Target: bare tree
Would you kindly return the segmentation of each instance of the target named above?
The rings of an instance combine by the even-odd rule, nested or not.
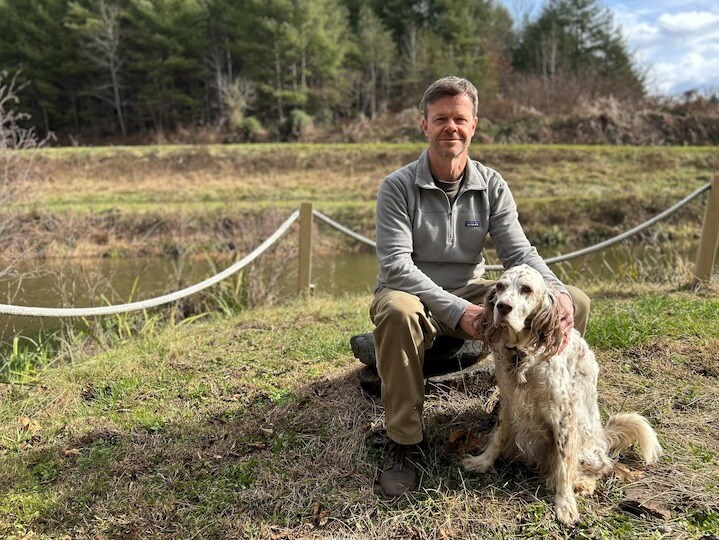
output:
[[[121,38],[120,19],[122,10],[119,6],[108,3],[104,0],[98,0],[97,5],[97,12],[94,13],[76,3],[70,3],[70,12],[73,22],[66,23],[68,27],[78,32],[81,37],[80,43],[81,54],[97,67],[106,72],[110,82],[98,85],[93,90],[92,95],[97,98],[110,104],[115,109],[118,122],[123,136],[127,135],[127,130],[121,96],[121,73],[124,61],[120,53]]]
[[[242,77],[236,77],[232,79],[224,75],[220,75],[219,80],[219,92],[223,109],[223,115],[221,119],[221,125],[225,125],[231,131],[236,131],[240,126],[251,103],[255,97],[255,92],[254,85],[249,81]]]
[[[11,272],[20,256],[18,247],[20,239],[18,228],[13,226],[13,222],[17,217],[17,204],[26,194],[29,188],[29,181],[33,168],[33,156],[26,151],[39,148],[52,138],[52,133],[42,140],[38,138],[33,128],[23,127],[23,122],[30,119],[29,115],[18,111],[19,99],[18,94],[29,82],[19,83],[19,71],[12,75],[5,71],[0,71],[0,231],[2,262],[0,266],[0,278]]]

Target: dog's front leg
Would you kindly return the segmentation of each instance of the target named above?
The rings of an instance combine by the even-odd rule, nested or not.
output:
[[[579,520],[579,514],[574,493],[574,483],[576,472],[576,429],[569,413],[563,415],[559,421],[553,427],[555,459],[553,466],[551,481],[555,489],[555,501],[556,513],[558,520],[566,525],[575,525]]]
[[[507,412],[508,408],[500,403],[500,414],[498,422],[493,433],[492,438],[488,446],[482,454],[478,456],[470,457],[465,458],[462,463],[466,471],[485,473],[491,467],[506,445],[510,434],[510,428],[511,426],[509,416]]]

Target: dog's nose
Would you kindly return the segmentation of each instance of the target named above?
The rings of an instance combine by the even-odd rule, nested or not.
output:
[[[496,308],[500,314],[505,315],[509,314],[512,310],[512,306],[506,303],[502,302],[496,304]]]

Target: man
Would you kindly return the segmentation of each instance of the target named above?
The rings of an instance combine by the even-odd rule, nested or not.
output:
[[[482,253],[488,233],[505,268],[525,263],[537,269],[547,281],[561,292],[560,299],[564,312],[562,323],[566,333],[574,326],[583,333],[586,327],[590,299],[578,289],[564,286],[550,270],[527,239],[518,220],[516,206],[507,184],[497,172],[468,157],[468,149],[477,125],[478,93],[470,81],[456,77],[446,77],[436,81],[426,90],[421,103],[423,117],[421,125],[429,145],[418,160],[394,172],[383,181],[378,193],[376,242],[379,267],[378,282],[370,312],[374,325],[378,372],[382,382],[382,397],[390,446],[380,471],[380,489],[386,497],[396,497],[419,486],[416,466],[420,453],[418,445],[422,440],[422,410],[424,398],[424,379],[422,369],[425,351],[440,334],[469,339],[477,336],[473,322],[482,311],[481,300],[493,282],[482,278],[485,269]]]

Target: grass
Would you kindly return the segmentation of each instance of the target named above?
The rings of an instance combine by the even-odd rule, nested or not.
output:
[[[367,296],[312,299],[133,334],[116,345],[40,372],[33,384],[0,386],[0,536],[11,538],[383,538],[696,538],[719,534],[719,446],[716,435],[719,406],[717,317],[719,302],[713,295],[696,295],[671,287],[648,286],[617,293],[595,290],[588,338],[601,362],[600,403],[603,415],[631,409],[648,416],[667,452],[658,465],[644,469],[631,453],[622,460],[637,474],[632,481],[616,475],[602,482],[596,496],[579,499],[583,520],[575,531],[564,529],[554,521],[550,494],[532,472],[517,464],[501,463],[488,475],[466,475],[459,466],[458,450],[447,440],[454,430],[472,426],[484,441],[494,420],[483,411],[485,396],[480,392],[439,391],[428,396],[425,409],[426,458],[420,491],[393,503],[379,498],[375,478],[384,443],[381,404],[362,393],[357,382],[358,364],[349,351],[349,336],[370,330]],[[634,498],[667,510],[666,518],[623,510]]]
[[[313,201],[318,202],[373,201],[379,181],[391,171],[417,158],[424,148],[423,144],[360,144],[354,145],[256,144],[250,145],[137,147],[58,149],[42,149],[37,160],[40,168],[36,181],[42,187],[28,204],[51,209],[90,208],[97,210],[113,207],[129,210],[144,210],[160,205],[200,205],[226,203]],[[556,198],[624,194],[643,195],[667,192],[671,195],[688,192],[687,186],[699,186],[713,177],[719,158],[716,148],[537,146],[476,146],[472,150],[473,157],[500,171],[521,198],[533,200],[539,197]]]
[[[612,283],[592,279],[591,269],[578,271],[594,303],[587,336],[601,364],[600,403],[603,415],[634,409],[651,419],[667,452],[659,464],[645,470],[631,453],[623,458],[632,475],[607,478],[593,497],[580,499],[583,520],[575,531],[564,529],[554,521],[550,495],[532,472],[517,464],[500,463],[491,475],[464,475],[457,447],[449,443],[450,433],[469,426],[485,442],[495,418],[485,412],[486,392],[435,391],[425,402],[426,458],[420,491],[393,503],[379,498],[376,484],[377,466],[385,447],[381,403],[362,393],[357,382],[358,367],[349,350],[349,336],[369,330],[368,297],[318,298],[249,310],[273,291],[272,282],[259,287],[245,274],[216,288],[194,306],[178,305],[174,313],[151,312],[88,321],[87,328],[32,341],[19,339],[0,368],[0,421],[0,538],[263,538],[409,538],[442,540],[466,538],[701,538],[719,535],[719,392],[719,302],[714,291],[692,295],[683,284],[686,264],[658,252],[656,262],[619,265]],[[383,145],[273,145],[47,149],[36,153],[35,195],[16,207],[18,231],[29,234],[39,255],[128,255],[248,252],[303,199],[363,235],[372,236],[374,195],[382,177],[418,156],[423,144]],[[512,187],[529,234],[541,246],[585,245],[628,229],[702,185],[715,174],[719,153],[716,148],[655,148],[474,145],[473,155],[501,171]],[[697,234],[703,207],[699,201],[649,237],[653,245],[661,238],[686,239]],[[334,236],[328,232],[316,247],[331,250]]]
[[[119,252],[137,255],[160,254],[167,245],[202,246],[217,252],[231,238],[243,234],[230,225],[259,217],[278,223],[304,200],[366,237],[374,235],[374,203],[379,183],[390,172],[417,158],[424,144],[302,144],[217,145],[43,149],[33,153],[32,193],[13,209],[19,213],[11,231],[33,236],[36,241],[23,247],[44,256],[105,256]],[[471,155],[499,171],[511,186],[530,238],[538,245],[567,242],[583,245],[612,236],[644,221],[709,181],[716,174],[719,152],[716,147],[591,147],[583,146],[473,145]],[[704,206],[697,200],[668,223],[666,234],[689,239],[699,231]],[[692,222],[690,229],[676,224]]]

